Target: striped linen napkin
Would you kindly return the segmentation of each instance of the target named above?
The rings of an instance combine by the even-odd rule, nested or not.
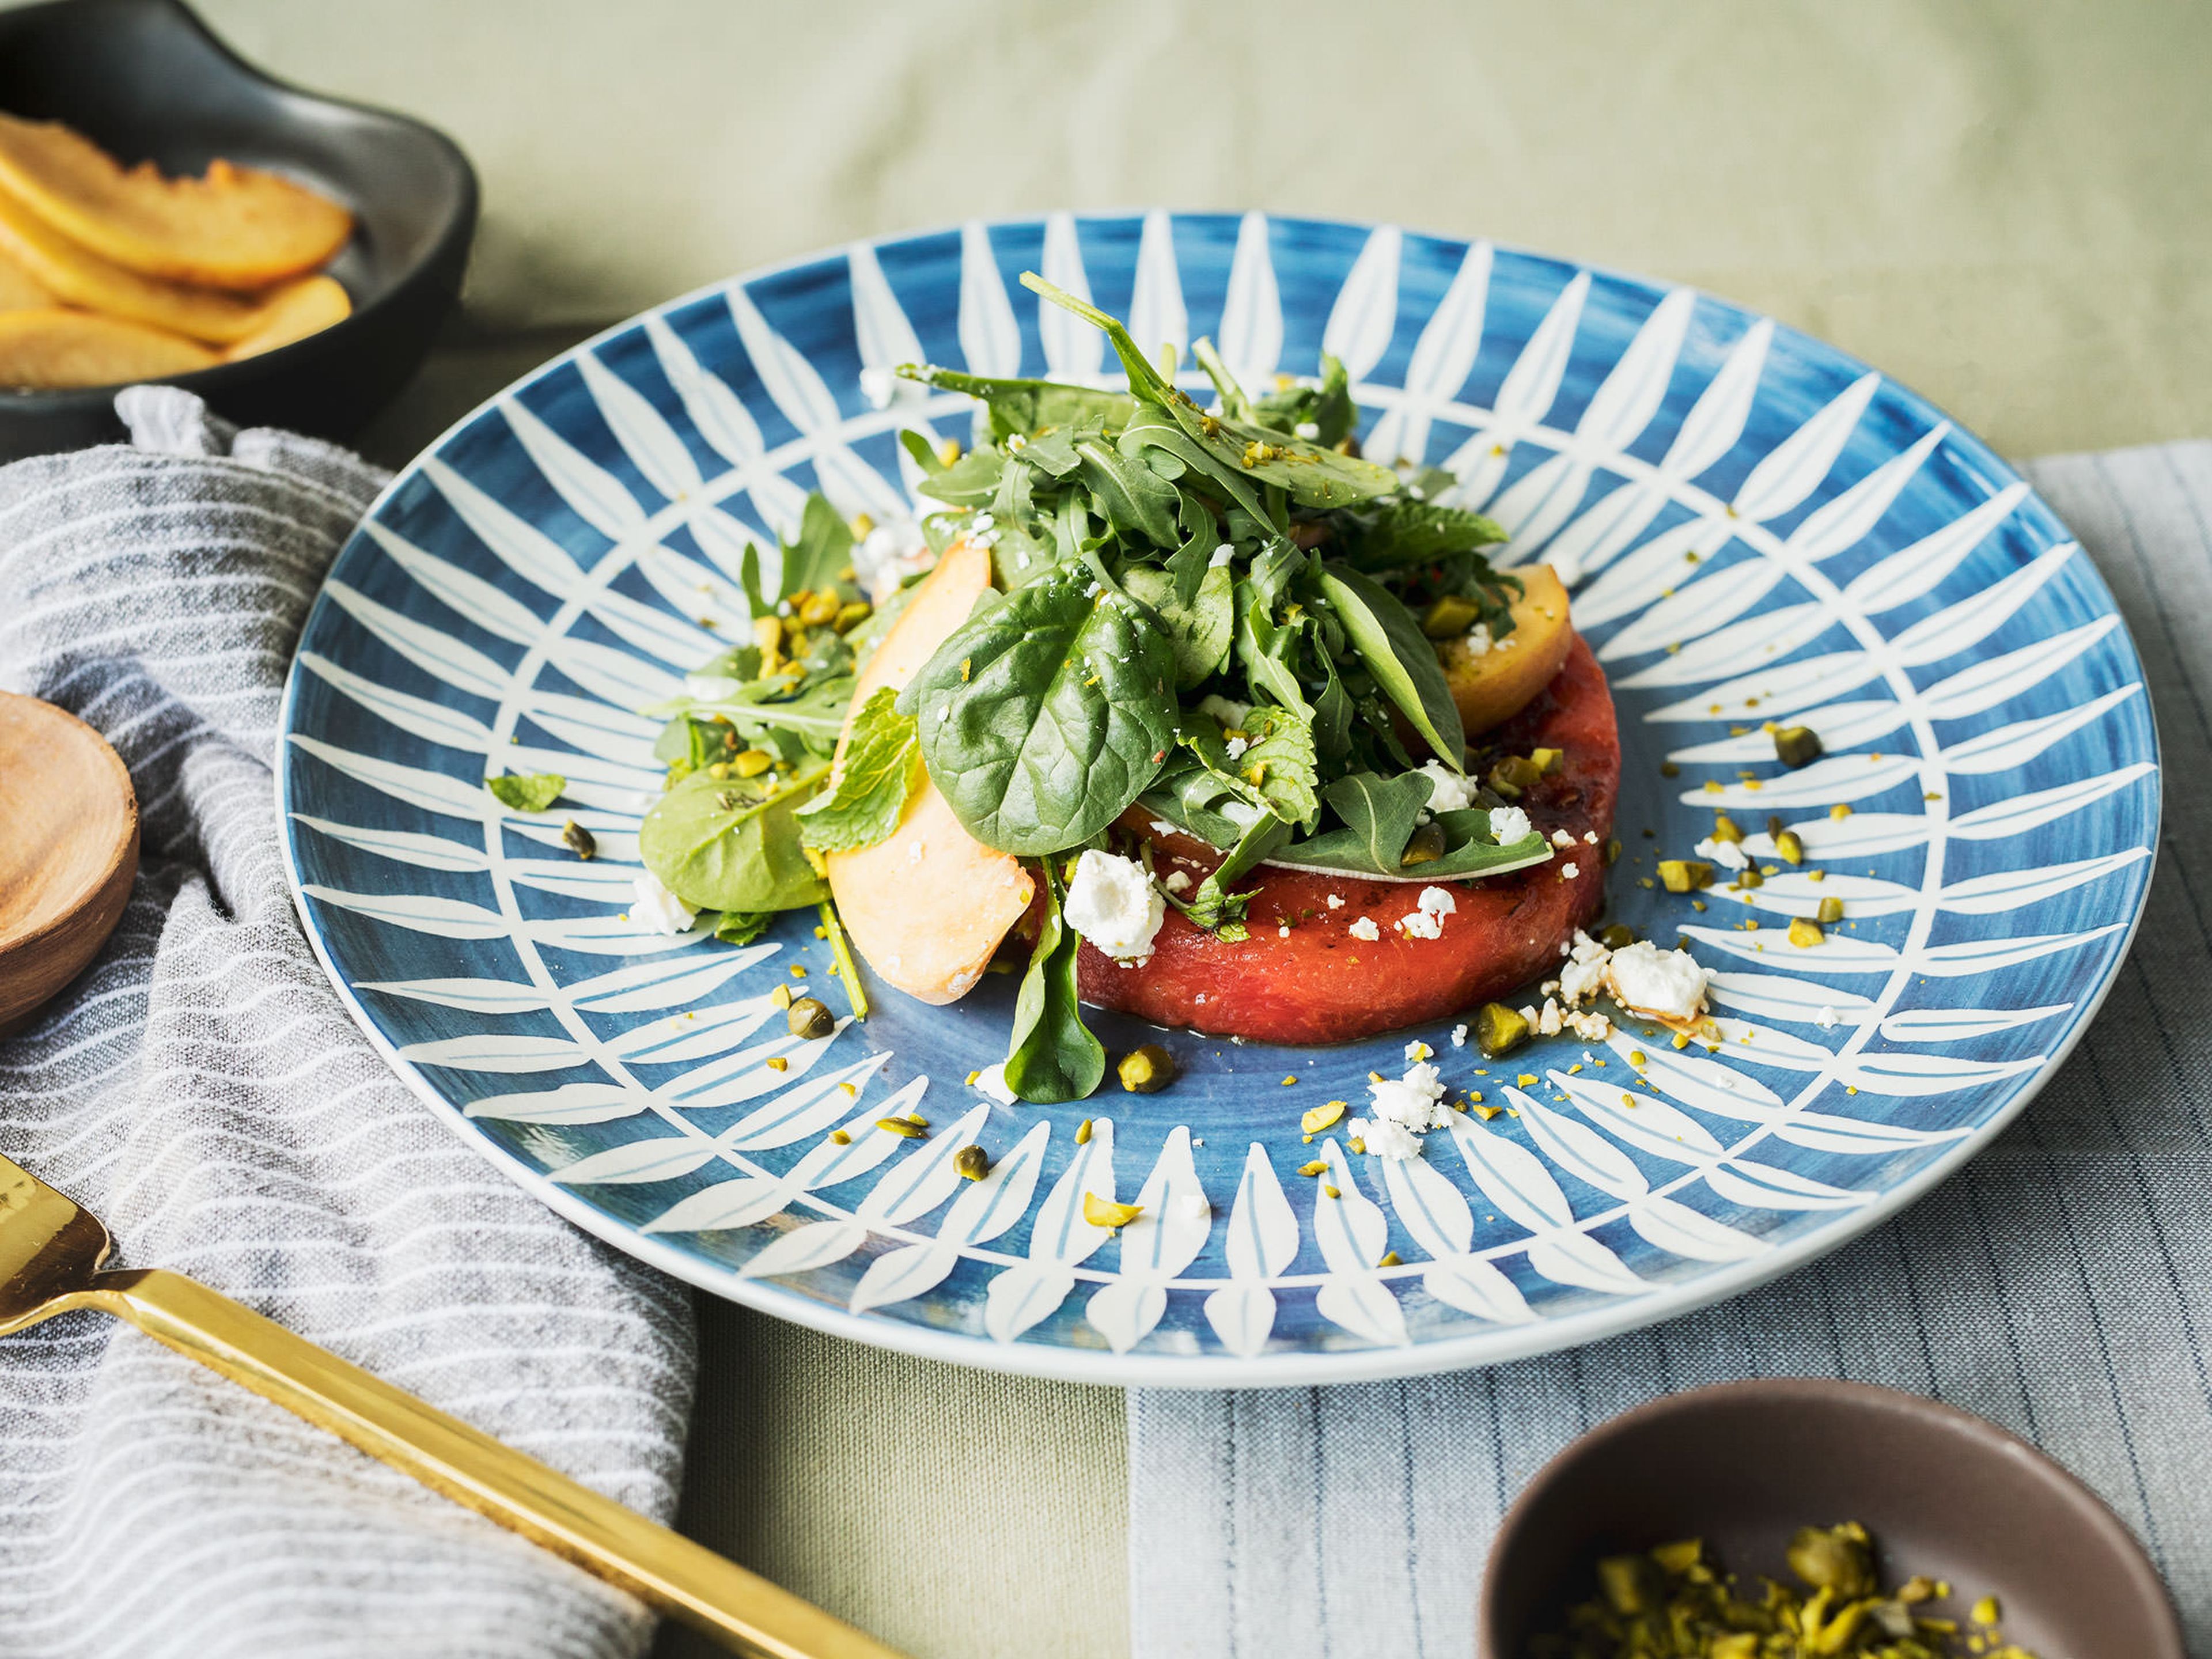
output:
[[[1459,1659],[1473,1651],[1474,1601],[1486,1547],[1504,1510],[1542,1463],[1581,1431],[1655,1395],[1742,1376],[1814,1375],[1883,1383],[1942,1398],[2038,1443],[2101,1493],[2148,1546],[2178,1601],[2192,1651],[2212,1651],[2212,444],[2197,442],[2045,460],[2027,472],[2099,562],[2142,651],[2164,747],[2165,835],[2146,922],[2101,1013],[2069,1062],[2011,1129],[1950,1182],[1832,1257],[1740,1299],[1599,1345],[1479,1371],[1374,1384],[1270,1392],[1131,1393],[1132,1636],[1135,1658]]]
[[[143,811],[143,863],[123,923],[92,970],[23,1034],[0,1043],[0,1149],[86,1204],[115,1231],[122,1263],[179,1268],[625,1503],[664,1520],[673,1511],[692,1378],[691,1316],[678,1286],[587,1240],[486,1165],[410,1097],[342,1009],[297,924],[279,858],[272,778],[280,689],[301,623],[331,556],[385,480],[344,451],[275,432],[233,432],[173,389],[133,388],[118,404],[137,441],[0,469],[0,684],[64,705],[106,735],[130,767]],[[652,1623],[639,1604],[106,1317],[88,1312],[0,1341],[0,1650],[16,1659],[441,1658],[606,1659],[643,1651]]]

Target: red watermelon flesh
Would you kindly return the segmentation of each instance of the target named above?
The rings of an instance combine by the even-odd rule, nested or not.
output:
[[[1565,941],[1598,910],[1603,892],[1603,846],[1612,831],[1621,765],[1615,715],[1604,674],[1580,638],[1546,691],[1488,737],[1513,753],[1545,746],[1564,751],[1560,770],[1540,781],[1519,803],[1546,836],[1564,830],[1573,841],[1547,864],[1498,877],[1442,883],[1457,901],[1437,939],[1411,939],[1394,925],[1416,906],[1422,884],[1262,867],[1238,886],[1252,891],[1247,939],[1231,943],[1205,933],[1170,908],[1146,964],[1125,968],[1085,944],[1079,957],[1082,999],[1164,1025],[1282,1043],[1314,1044],[1355,1040],[1401,1026],[1462,1013],[1552,972]],[[1159,874],[1184,868],[1195,884],[1219,859],[1213,848],[1188,836],[1156,835],[1139,808],[1122,823],[1152,842]],[[1381,939],[1363,941],[1349,931],[1362,916],[1374,921]]]

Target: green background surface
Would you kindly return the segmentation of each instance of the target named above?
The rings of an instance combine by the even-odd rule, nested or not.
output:
[[[1159,205],[1339,215],[1506,241],[1703,287],[1826,337],[1926,394],[2013,457],[2212,434],[2212,8],[2154,0],[1850,5],[1680,0],[1675,3],[1115,4],[733,4],[722,0],[204,0],[204,15],[246,55],[301,83],[413,111],[452,132],[483,172],[486,215],[464,319],[408,397],[365,437],[373,454],[397,465],[477,401],[586,331],[707,281],[824,245],[980,215]],[[1116,1656],[1127,1650],[1126,1449],[1119,1393],[975,1374],[869,1351],[719,1304],[708,1306],[684,1525],[715,1546],[927,1659]]]

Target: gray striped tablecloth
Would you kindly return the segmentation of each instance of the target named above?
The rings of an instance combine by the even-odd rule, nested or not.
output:
[[[673,1284],[598,1247],[494,1172],[409,1096],[346,1016],[299,930],[279,860],[271,773],[279,690],[305,611],[335,550],[383,479],[341,450],[270,432],[230,433],[183,393],[140,387],[122,400],[138,442],[0,469],[0,684],[62,704],[105,733],[130,766],[143,812],[143,865],[122,925],[93,969],[26,1033],[0,1044],[0,1150],[88,1204],[113,1229],[122,1263],[179,1268],[633,1506],[662,1517],[672,1511],[692,1376],[689,1308]],[[639,1605],[101,1315],[81,1314],[0,1341],[0,1651],[13,1659],[608,1658],[642,1651],[650,1626]]]
[[[1847,1376],[1937,1395],[2035,1441],[2101,1492],[2148,1545],[2179,1601],[2194,1651],[2212,1652],[2212,444],[2195,443],[2046,460],[2027,472],[2081,538],[2116,592],[2145,661],[2164,750],[2165,823],[2148,919],[2102,1012],[2066,1067],[2011,1130],[1947,1186],[1830,1259],[1746,1297],[1601,1345],[1493,1369],[1407,1382],[1283,1392],[1131,1394],[1132,1632],[1136,1658],[1455,1659],[1472,1652],[1474,1599],[1486,1548],[1503,1510],[1541,1463],[1582,1431],[1653,1395],[1747,1374]]]

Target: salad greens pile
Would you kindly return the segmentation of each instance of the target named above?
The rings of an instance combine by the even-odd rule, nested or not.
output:
[[[1249,896],[1236,884],[1262,861],[1350,875],[1427,881],[1500,873],[1550,856],[1540,834],[1498,843],[1488,810],[1508,800],[1475,777],[1437,644],[1480,629],[1502,640],[1522,585],[1483,556],[1504,537],[1488,518],[1432,499],[1452,481],[1442,472],[1407,478],[1358,454],[1355,408],[1342,365],[1325,357],[1318,383],[1249,394],[1203,340],[1193,350],[1218,399],[1203,409],[1108,315],[1030,274],[1026,285],[1105,331],[1127,375],[1126,392],[908,365],[905,377],[975,397],[987,416],[976,447],[950,459],[916,432],[902,434],[940,510],[921,526],[938,554],[962,538],[989,549],[995,586],[902,690],[878,690],[854,711],[843,763],[831,769],[856,670],[904,597],[871,611],[854,583],[851,531],[816,496],[770,600],[748,551],[745,574],[757,637],[690,675],[655,751],[670,769],[670,793],[644,821],[640,852],[652,873],[693,908],[720,910],[723,938],[751,939],[772,912],[823,902],[821,853],[866,847],[890,835],[924,773],[977,841],[1036,864],[1044,899],[1006,1071],[1009,1087],[1036,1102],[1080,1097],[1102,1079],[1105,1055],[1076,1011],[1076,937],[1060,915],[1064,866],[1082,850],[1110,848],[1130,807],[1212,845],[1224,856],[1207,878],[1166,901],[1224,939],[1242,939]]]

